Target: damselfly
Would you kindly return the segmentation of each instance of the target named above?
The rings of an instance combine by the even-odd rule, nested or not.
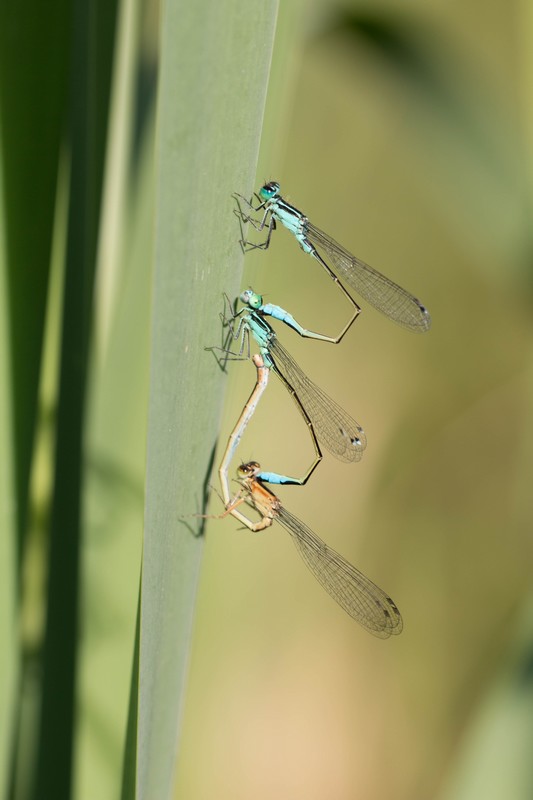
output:
[[[341,461],[355,462],[360,460],[366,445],[366,436],[361,426],[325,393],[308,378],[289,353],[281,344],[275,332],[265,318],[265,314],[273,313],[265,311],[260,296],[249,290],[241,295],[241,301],[246,305],[228,318],[224,314],[223,318],[230,328],[230,334],[235,341],[241,341],[237,352],[216,347],[209,350],[222,350],[227,360],[239,360],[250,357],[250,334],[255,341],[264,360],[265,367],[273,370],[293,397],[310,431],[316,450],[316,439]],[[305,330],[289,315],[277,306],[270,306],[281,312],[277,317],[305,336],[311,335],[318,339],[322,336]],[[225,296],[226,304],[231,309],[230,299]]]
[[[237,472],[241,489],[228,505],[222,517],[230,514],[252,531],[263,531],[275,521],[282,525],[289,533],[305,563],[318,581],[346,612],[368,631],[377,637],[384,638],[401,633],[403,626],[402,617],[394,601],[381,589],[334,550],[328,546],[306,525],[284,507],[278,497],[265,486],[267,473],[262,473],[259,463],[255,461],[240,465]],[[259,513],[260,519],[255,522],[238,510],[242,503],[247,503]]]
[[[235,194],[238,206],[237,213],[241,222],[248,222],[258,231],[268,230],[264,242],[254,243],[246,240],[242,234],[241,244],[244,250],[265,249],[269,247],[271,236],[278,222],[288,229],[295,237],[303,250],[313,256],[322,266],[356,308],[355,314],[335,341],[340,341],[361,309],[345,288],[335,273],[353,289],[378,310],[395,322],[414,332],[424,332],[430,329],[431,321],[430,314],[417,298],[341,246],[330,236],[312,224],[305,215],[281,196],[279,182],[269,181],[249,201],[241,195]],[[264,211],[262,218],[256,221],[250,212]],[[242,207],[241,203],[245,203],[246,211]],[[324,259],[319,251],[324,252]],[[254,197],[258,204],[254,205]]]

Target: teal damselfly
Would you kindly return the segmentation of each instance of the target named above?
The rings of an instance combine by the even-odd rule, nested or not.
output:
[[[223,319],[230,329],[230,334],[234,341],[241,341],[237,352],[222,348],[207,348],[211,350],[222,350],[226,360],[241,360],[250,357],[250,335],[255,340],[266,367],[274,371],[292,396],[309,429],[316,451],[318,446],[316,440],[341,461],[355,462],[360,460],[366,447],[366,436],[361,426],[324,392],[311,381],[280,342],[274,330],[264,317],[269,314],[284,322],[305,337],[322,338],[322,334],[315,334],[302,328],[293,317],[278,306],[263,305],[261,296],[249,289],[239,297],[245,306],[227,318],[224,313]],[[225,296],[226,304],[231,308],[230,299]],[[317,455],[321,455],[319,447]]]
[[[356,307],[356,312],[335,341],[340,341],[359,313],[360,308],[340,281],[344,281],[375,308],[395,322],[413,332],[424,332],[429,330],[431,323],[430,314],[417,298],[341,246],[330,236],[312,224],[305,215],[281,196],[279,183],[270,180],[249,201],[241,195],[235,194],[238,206],[237,214],[242,223],[249,223],[258,231],[267,230],[266,240],[259,243],[250,242],[242,236],[241,243],[243,250],[268,249],[277,221],[293,234],[303,250],[316,259]],[[259,221],[243,210],[241,203],[245,204],[248,211],[255,212],[263,211],[263,216]],[[325,254],[324,259],[319,251]],[[254,205],[254,197],[258,204]]]

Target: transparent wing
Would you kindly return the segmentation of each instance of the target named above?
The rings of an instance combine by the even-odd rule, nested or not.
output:
[[[354,462],[361,460],[367,441],[363,428],[314,383],[308,378],[291,356],[274,335],[269,341],[269,351],[275,370],[296,394],[310,419],[319,442],[341,461]]]
[[[281,506],[275,518],[288,530],[305,563],[319,582],[346,612],[368,631],[379,638],[384,638],[401,633],[404,624],[400,612],[391,598],[373,582],[345,560],[341,555],[327,545],[300,520]]]
[[[428,311],[414,296],[382,274],[351,254],[325,233],[308,221],[305,230],[305,235],[313,245],[327,254],[330,264],[351,287],[378,310],[402,326],[414,332],[425,332],[431,327],[431,318]]]

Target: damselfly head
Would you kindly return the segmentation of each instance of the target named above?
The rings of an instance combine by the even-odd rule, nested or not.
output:
[[[256,293],[252,289],[248,289],[241,293],[240,298],[241,302],[253,309],[258,309],[262,306],[263,302],[262,296]]]
[[[262,186],[263,187],[259,190],[259,194],[262,199],[267,200],[271,199],[279,194],[280,190],[280,184],[275,181],[271,181]]]
[[[250,462],[246,463],[240,465],[237,470],[237,475],[240,480],[254,478],[260,471],[260,464],[255,461]]]

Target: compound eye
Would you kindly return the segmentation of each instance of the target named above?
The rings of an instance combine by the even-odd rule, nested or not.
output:
[[[246,463],[240,465],[237,470],[238,477],[242,479],[253,477],[257,475],[260,471],[260,466],[258,462],[254,461]]]
[[[278,182],[274,181],[265,184],[261,189],[259,193],[262,197],[266,199],[270,199],[278,194],[280,190],[280,186]]]

